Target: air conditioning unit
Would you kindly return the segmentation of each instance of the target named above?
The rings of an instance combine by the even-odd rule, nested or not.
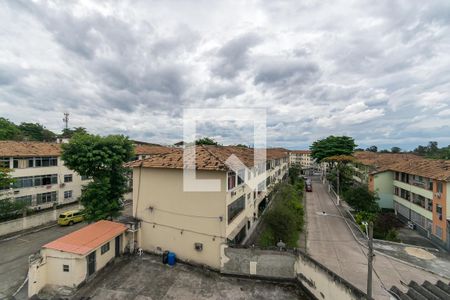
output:
[[[231,194],[232,198],[233,197],[236,195],[236,191],[232,191]]]
[[[194,243],[194,247],[196,251],[202,251],[203,249],[203,244],[201,243]]]
[[[435,197],[439,198],[440,200],[441,196],[441,194],[442,193],[439,192],[435,193]]]
[[[410,221],[409,220],[407,225],[409,229],[414,230],[415,230],[415,224],[412,222]]]
[[[60,187],[64,187],[65,185],[65,183],[61,183],[60,186]]]

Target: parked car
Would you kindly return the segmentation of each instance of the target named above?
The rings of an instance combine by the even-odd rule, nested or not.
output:
[[[307,184],[306,187],[306,192],[312,192],[312,185],[311,184]]]
[[[58,224],[63,226],[66,225],[72,225],[76,223],[81,222],[84,220],[84,217],[80,210],[72,210],[71,211],[67,211],[59,215],[58,220]]]

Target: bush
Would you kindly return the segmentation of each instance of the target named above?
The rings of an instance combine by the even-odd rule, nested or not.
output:
[[[400,241],[398,237],[398,233],[396,229],[395,228],[391,228],[387,233],[385,239],[389,241],[399,242]]]
[[[374,213],[378,213],[380,209],[378,205],[378,196],[374,193],[368,190],[367,187],[361,186],[355,186],[348,189],[344,194],[344,199],[351,207],[357,211],[362,211]]]
[[[259,242],[262,247],[275,246],[280,239],[290,247],[296,247],[299,234],[303,228],[304,222],[303,218],[304,214],[304,210],[300,200],[299,192],[293,185],[287,184],[280,184],[276,186],[275,195],[273,199],[273,208],[266,213],[263,220],[266,228],[261,235]]]

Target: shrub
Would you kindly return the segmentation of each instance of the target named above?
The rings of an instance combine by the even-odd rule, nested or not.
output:
[[[398,233],[396,229],[395,228],[391,228],[387,233],[385,239],[389,241],[399,242],[400,241],[398,237]]]

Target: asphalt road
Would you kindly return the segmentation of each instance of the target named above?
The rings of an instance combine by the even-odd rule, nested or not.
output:
[[[0,299],[2,299],[13,294],[26,278],[28,270],[28,257],[32,254],[40,250],[41,247],[47,243],[67,234],[79,229],[87,225],[88,224],[84,222],[70,226],[66,226],[62,227],[57,225],[37,232],[27,234],[5,241],[0,241]],[[132,205],[127,205],[124,212],[126,214],[131,214],[131,209]],[[25,286],[20,294],[23,295],[25,290],[27,286]]]
[[[325,212],[332,215],[339,215],[339,212],[333,203],[324,185],[318,181],[313,181],[313,193],[306,193],[307,219],[307,252],[314,258],[336,273],[350,282],[363,291],[366,291],[367,283],[367,266],[366,249],[356,242],[351,232],[342,218],[333,216],[325,216],[316,213],[319,212]],[[440,277],[394,260],[381,255],[377,255],[374,260],[374,268],[379,277],[375,273],[373,276],[373,297],[376,299],[389,299],[389,295],[383,287],[383,284],[388,290],[393,285],[402,288],[401,281],[408,283],[412,280],[417,281],[420,285],[425,280],[435,283]]]

